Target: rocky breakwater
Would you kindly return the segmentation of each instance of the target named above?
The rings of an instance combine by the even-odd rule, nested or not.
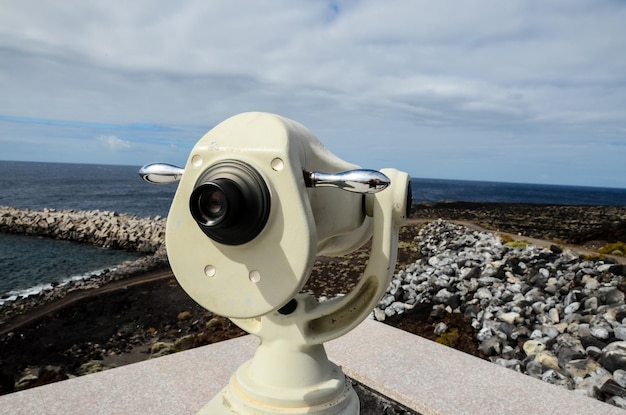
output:
[[[73,291],[97,288],[109,282],[144,273],[167,265],[167,258],[164,245],[165,233],[165,219],[161,217],[142,217],[107,211],[84,211],[47,209],[40,211],[0,206],[0,232],[46,237],[144,253],[146,255],[134,261],[127,261],[111,269],[104,270],[83,280],[71,281],[62,285],[57,285],[31,296],[4,302],[0,307],[0,326],[16,315],[37,307],[46,302],[62,298]]]
[[[496,364],[575,391],[626,409],[626,306],[624,302],[626,287],[625,266],[582,256],[571,250],[553,246],[549,249],[533,246],[521,241],[505,241],[490,233],[473,231],[466,227],[439,220],[425,226],[418,237],[422,258],[396,274],[386,294],[371,316],[380,321],[419,307],[428,306],[451,313],[462,313],[476,330],[480,351]],[[444,334],[448,329],[443,322],[433,327],[436,334]]]
[[[8,207],[0,207],[0,232],[42,236],[91,244],[104,247],[150,253],[154,252],[163,244],[165,232],[165,224],[163,218],[145,218],[108,211],[83,211],[46,209],[41,211]]]

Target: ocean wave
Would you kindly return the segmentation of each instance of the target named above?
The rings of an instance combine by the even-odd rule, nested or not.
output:
[[[83,281],[102,276],[104,274],[115,270],[115,267],[104,268],[90,271],[85,273],[66,277],[55,283],[41,283],[24,289],[12,290],[5,293],[0,297],[0,306],[7,302],[14,301],[21,298],[26,298],[32,295],[38,295],[45,291],[54,289],[56,287],[60,287],[73,284],[79,281]]]

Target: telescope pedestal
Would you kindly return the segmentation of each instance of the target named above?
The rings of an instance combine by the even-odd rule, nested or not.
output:
[[[323,344],[306,344],[301,332],[303,320],[297,312],[290,316],[274,313],[256,320],[233,320],[237,323],[261,338],[261,342],[252,360],[243,364],[231,378],[229,384],[198,413],[205,415],[242,415],[253,414],[257,415],[294,414],[337,415],[358,415],[360,408],[359,400],[350,383],[339,367],[328,360]]]

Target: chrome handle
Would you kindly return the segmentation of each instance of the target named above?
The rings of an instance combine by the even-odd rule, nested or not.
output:
[[[376,193],[388,187],[391,182],[387,176],[380,172],[375,170],[361,169],[352,170],[334,173],[312,172],[303,171],[306,186],[311,188],[324,187],[332,187],[356,193]]]
[[[185,170],[176,166],[164,163],[152,163],[144,166],[138,172],[142,179],[147,182],[153,184],[167,184],[176,182],[180,180]]]

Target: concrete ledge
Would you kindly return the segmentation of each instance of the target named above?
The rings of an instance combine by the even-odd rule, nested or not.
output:
[[[422,414],[482,414],[570,414],[625,415],[626,411],[509,370],[383,324],[367,320],[348,335],[325,345],[330,359],[340,365],[348,376]],[[252,357],[258,342],[253,336],[240,338],[103,372],[7,395],[0,397],[0,414],[194,414],[225,386],[237,367]]]

